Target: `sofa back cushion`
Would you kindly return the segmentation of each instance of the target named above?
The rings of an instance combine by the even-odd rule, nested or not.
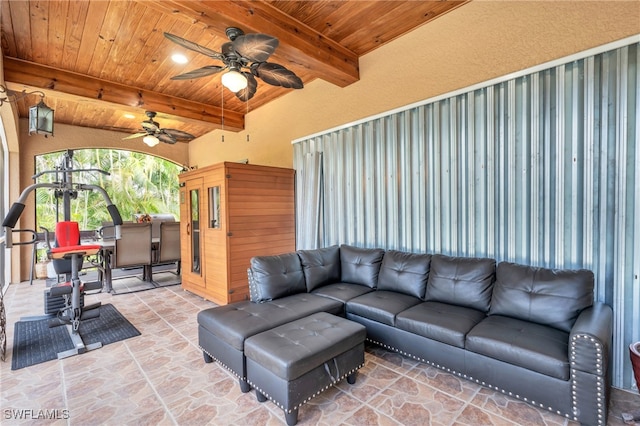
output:
[[[592,272],[587,270],[557,270],[528,266],[507,262],[502,262],[497,266],[496,282],[494,286],[489,315],[502,315],[550,326],[564,331],[569,332],[580,312],[593,304],[594,277]]]
[[[382,260],[384,253],[384,249],[372,248],[359,248],[343,244],[340,247],[341,273],[341,281],[343,282],[364,285],[371,288],[376,288],[378,280],[378,276]]]
[[[384,290],[393,291],[410,295],[424,300],[430,264],[431,256],[427,254],[410,253],[392,250],[388,250],[384,254],[378,278],[377,290]]]
[[[495,260],[487,258],[452,257],[438,254],[432,256],[430,269],[425,298],[428,301],[434,301],[472,308],[484,312],[489,310],[492,293],[492,288],[495,278]]]
[[[300,259],[304,274],[307,292],[310,292],[316,288],[329,284],[339,282],[341,277],[340,251],[338,245],[328,247],[309,250],[300,250],[297,252]]]
[[[249,272],[250,290],[251,300],[254,302],[263,302],[299,293],[306,292],[306,288],[304,277],[300,260],[297,254],[294,252],[280,255],[266,256],[256,256],[251,259]]]

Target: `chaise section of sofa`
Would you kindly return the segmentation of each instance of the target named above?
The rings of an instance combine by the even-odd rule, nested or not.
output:
[[[202,350],[206,362],[211,362],[215,359],[237,376],[242,392],[248,392],[250,388],[246,381],[246,358],[244,352],[244,342],[250,337],[273,328],[308,316],[318,312],[325,312],[338,315],[343,314],[343,303],[331,299],[307,293],[300,261],[296,253],[282,254],[284,255],[253,257],[249,273],[251,300],[215,307],[199,312],[198,317],[199,346]]]

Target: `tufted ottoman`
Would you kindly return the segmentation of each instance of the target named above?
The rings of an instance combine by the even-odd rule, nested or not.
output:
[[[215,359],[239,378],[239,382],[242,392],[248,392],[252,389],[246,382],[246,374],[244,348],[245,340],[249,337],[272,328],[307,316],[317,312],[339,313],[343,311],[342,303],[323,297],[304,293],[286,297],[266,303],[256,303],[247,301],[209,308],[199,312],[197,316],[199,344],[203,352],[205,362],[211,362]]]
[[[319,312],[247,338],[245,348],[247,381],[256,391],[256,397],[261,403],[268,398],[285,411],[287,425],[296,425],[299,406],[346,377],[350,384],[355,383],[356,373],[364,364],[364,342],[366,335],[366,328],[360,324],[323,312]]]

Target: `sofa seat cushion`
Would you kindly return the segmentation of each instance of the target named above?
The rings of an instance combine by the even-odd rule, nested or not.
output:
[[[206,329],[236,349],[243,351],[245,339],[256,334],[275,327],[307,316],[317,312],[326,312],[340,315],[343,311],[343,304],[335,300],[311,294],[304,293],[290,296],[266,303],[242,302],[211,308],[199,312],[197,318],[198,324]]]
[[[339,282],[337,283],[327,285],[317,288],[310,293],[329,298],[345,303],[350,300],[361,295],[374,291],[372,288],[363,285]]]
[[[338,245],[328,247],[308,250],[299,250],[297,253],[300,259],[304,274],[307,289],[308,293],[318,287],[340,281],[341,274],[340,253]]]
[[[346,312],[352,314],[388,325],[395,326],[395,319],[397,314],[405,310],[422,302],[420,299],[405,294],[388,291],[383,291],[377,290],[349,300],[346,305]]]
[[[569,334],[552,327],[503,316],[495,315],[486,318],[477,325],[468,333],[465,346],[467,350],[534,371],[549,376],[564,380],[569,380],[569,367],[568,350]]]
[[[396,318],[396,327],[400,329],[444,343],[457,347],[464,348],[466,335],[472,328],[486,317],[485,313],[474,309],[437,302],[424,302],[399,313]]]

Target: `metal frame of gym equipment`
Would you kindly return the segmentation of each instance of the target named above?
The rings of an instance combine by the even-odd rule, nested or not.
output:
[[[79,272],[84,257],[98,252],[101,246],[80,244],[75,246],[53,248],[49,250],[49,256],[53,259],[65,259],[71,262],[70,273],[66,274],[67,282],[52,286],[49,290],[50,297],[62,297],[64,303],[57,313],[49,314],[42,317],[28,317],[29,320],[42,319],[49,319],[49,328],[65,324],[75,348],[58,353],[58,360],[102,347],[102,342],[97,342],[90,345],[85,345],[79,333],[79,327],[82,320],[97,318],[100,314],[100,302],[87,306],[83,306],[83,300],[84,291],[101,289],[102,283],[98,282],[99,286],[84,284],[80,281]],[[120,235],[120,227],[122,219],[117,208],[111,201],[105,190],[100,186],[73,182],[72,174],[80,172],[97,172],[107,175],[111,175],[107,172],[99,169],[73,169],[73,150],[67,150],[63,155],[60,165],[54,171],[46,171],[33,176],[34,181],[40,176],[47,173],[56,173],[56,181],[49,183],[34,183],[23,190],[17,201],[13,203],[2,224],[5,228],[6,242],[6,247],[11,248],[14,244],[12,240],[12,234],[26,231],[14,228],[25,207],[25,202],[29,194],[37,188],[46,188],[56,191],[56,195],[62,197],[64,209],[64,221],[70,221],[71,213],[70,200],[77,197],[77,191],[96,191],[100,193],[106,202],[106,207],[114,223],[116,238]],[[48,244],[48,231],[44,232]]]

